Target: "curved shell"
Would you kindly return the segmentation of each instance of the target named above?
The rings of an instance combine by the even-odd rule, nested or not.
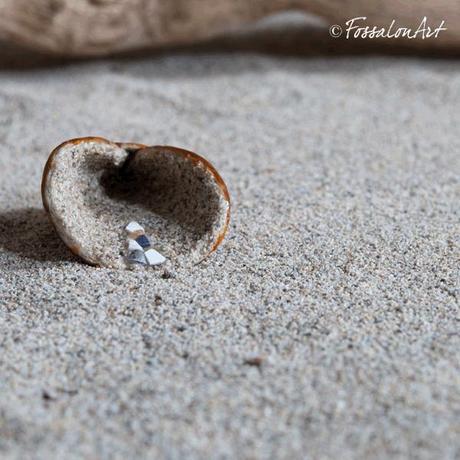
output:
[[[219,246],[227,232],[230,216],[230,199],[227,187],[218,172],[207,160],[193,152],[170,146],[148,146],[136,143],[112,142],[100,137],[86,137],[66,141],[52,151],[44,168],[41,189],[43,204],[58,234],[71,251],[92,265],[119,268],[130,268],[127,258],[127,243],[125,227],[131,221],[139,222],[144,228],[153,248],[161,252],[171,265],[197,263],[205,258]]]

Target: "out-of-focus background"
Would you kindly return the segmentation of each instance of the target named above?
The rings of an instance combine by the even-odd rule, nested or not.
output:
[[[326,19],[284,12],[255,22],[248,21],[201,42],[89,58],[47,50],[15,35],[14,30],[31,30],[26,20],[3,37],[0,61],[0,454],[1,458],[420,458],[455,459],[460,455],[460,364],[459,360],[460,224],[460,69],[455,46],[436,46],[399,42],[335,39],[329,36]],[[114,140],[180,146],[201,153],[214,164],[225,179],[232,198],[231,230],[216,254],[193,270],[133,272],[89,267],[71,255],[52,229],[40,200],[40,176],[50,150],[65,139],[96,134]]]

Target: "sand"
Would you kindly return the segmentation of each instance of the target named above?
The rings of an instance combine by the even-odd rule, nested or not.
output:
[[[0,74],[0,450],[1,458],[244,458],[257,459],[280,458],[401,458],[452,459],[460,456],[460,311],[459,307],[460,279],[460,64],[455,61],[411,57],[333,56],[306,57],[264,56],[251,53],[185,52],[18,70],[4,69]],[[96,135],[119,141],[174,145],[198,152],[210,160],[226,180],[234,203],[230,233],[214,256],[198,267],[165,271],[162,267],[143,273],[92,268],[79,262],[57,238],[42,208],[39,190],[42,169],[52,148],[67,138]]]

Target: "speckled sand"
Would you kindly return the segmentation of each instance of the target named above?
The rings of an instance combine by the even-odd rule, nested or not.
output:
[[[0,72],[0,458],[243,458],[336,459],[403,458],[454,459],[460,455],[460,271],[460,64],[454,61],[388,57],[271,57],[252,54],[181,54]],[[39,190],[42,169],[49,151],[64,139],[96,134],[110,139],[176,145],[199,152],[213,162],[226,180],[233,199],[231,230],[220,250],[202,266],[165,273],[163,267],[142,273],[91,268],[72,257],[54,233],[42,209]]]

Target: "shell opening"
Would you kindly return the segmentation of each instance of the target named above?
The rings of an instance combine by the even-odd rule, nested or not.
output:
[[[125,227],[130,221],[137,221],[142,225],[152,242],[152,246],[173,263],[198,262],[212,250],[225,230],[229,207],[228,198],[212,169],[205,161],[192,153],[169,147],[149,147],[128,151],[112,143],[97,141],[64,144],[56,154],[45,187],[46,199],[51,216],[60,235],[70,247],[78,247],[79,254],[87,261],[98,265],[125,268],[126,264],[127,249]]]

